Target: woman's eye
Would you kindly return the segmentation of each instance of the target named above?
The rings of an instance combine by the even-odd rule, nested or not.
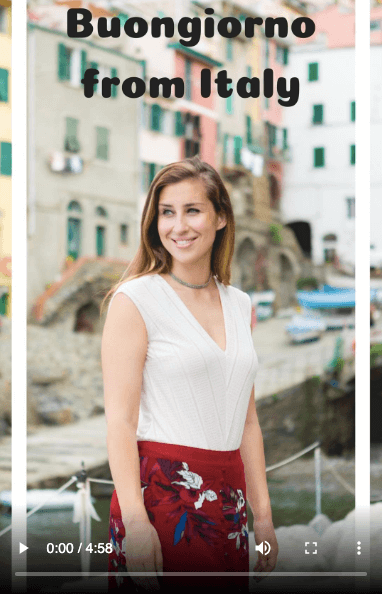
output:
[[[189,212],[191,211],[195,212],[199,212],[199,210],[195,208],[191,208],[190,207]]]
[[[168,209],[164,209],[162,212],[163,215],[166,215],[167,213],[171,213],[172,211]]]

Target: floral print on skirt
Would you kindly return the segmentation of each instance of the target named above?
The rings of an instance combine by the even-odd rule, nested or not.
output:
[[[149,519],[157,531],[162,550],[164,572],[249,572],[249,561],[248,528],[244,468],[239,451],[218,451],[154,442],[138,441],[142,496]],[[116,574],[109,577],[109,590],[119,589],[126,592],[134,592],[135,588],[131,578],[117,575],[122,572],[127,572],[126,561],[126,537],[117,495],[114,489],[110,509],[109,540],[113,548],[109,558],[108,571]],[[183,593],[189,590],[222,591],[248,592],[248,576],[207,576],[177,577],[164,575],[158,578],[162,592],[180,586]]]

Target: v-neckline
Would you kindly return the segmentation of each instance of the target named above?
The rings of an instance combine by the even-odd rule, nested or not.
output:
[[[223,350],[211,336],[198,320],[196,318],[175,290],[160,274],[156,273],[156,275],[167,288],[168,295],[172,295],[179,304],[191,323],[204,335],[205,335],[218,351],[223,355],[227,354],[229,342],[228,321],[223,292],[217,279],[214,279],[219,292],[220,301],[222,309],[223,319],[225,334],[225,349]]]

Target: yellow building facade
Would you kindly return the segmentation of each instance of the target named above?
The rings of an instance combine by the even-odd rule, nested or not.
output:
[[[12,227],[11,218],[11,184],[12,162],[11,117],[11,0],[0,0],[0,315],[11,316],[11,231]]]

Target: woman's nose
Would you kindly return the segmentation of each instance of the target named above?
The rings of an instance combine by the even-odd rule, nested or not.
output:
[[[187,223],[185,217],[182,215],[180,215],[176,217],[174,224],[174,230],[179,233],[180,233],[186,230],[187,228]]]

